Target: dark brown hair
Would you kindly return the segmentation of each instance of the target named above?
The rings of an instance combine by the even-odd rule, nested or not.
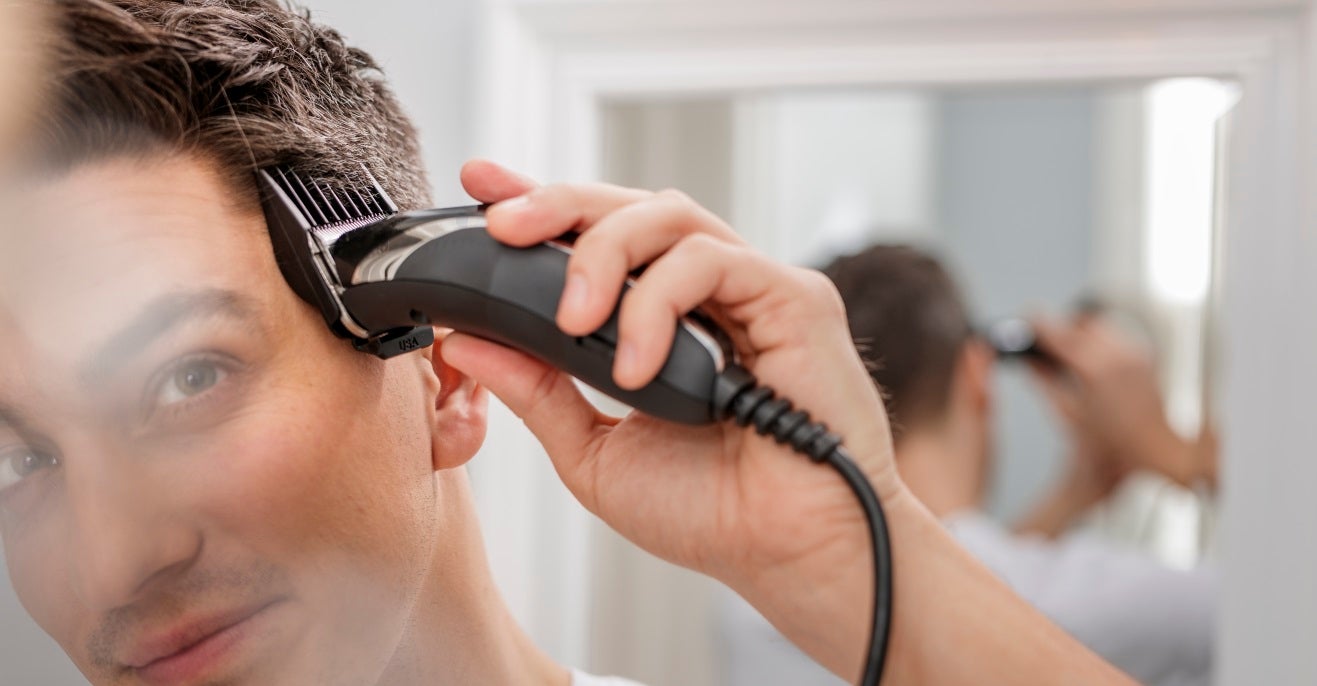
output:
[[[834,281],[845,303],[851,332],[870,367],[871,376],[884,391],[893,428],[898,437],[906,429],[945,416],[957,360],[971,332],[967,309],[951,277],[934,257],[909,247],[879,245],[836,260],[822,270]]]
[[[51,13],[56,30],[50,51],[53,73],[44,125],[37,136],[36,155],[55,171],[100,158],[168,152],[196,153],[214,162],[238,195],[254,199],[253,168],[288,164],[304,175],[339,185],[360,183],[365,165],[403,209],[412,209],[429,202],[429,190],[420,160],[416,134],[369,54],[346,45],[340,34],[276,0],[54,0]]]

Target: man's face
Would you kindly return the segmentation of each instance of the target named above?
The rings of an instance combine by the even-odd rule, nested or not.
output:
[[[259,208],[237,205],[205,164],[187,157],[93,163],[25,194],[20,221],[0,229],[0,487],[0,527],[13,583],[26,608],[96,684],[252,683],[361,684],[376,679],[401,639],[434,557],[436,488],[431,456],[437,380],[428,359],[418,354],[386,364],[351,351],[285,285],[271,254]]]

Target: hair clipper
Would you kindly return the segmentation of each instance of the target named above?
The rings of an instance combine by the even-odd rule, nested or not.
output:
[[[568,242],[557,240],[522,249],[500,244],[487,233],[483,206],[400,212],[373,177],[369,188],[348,191],[310,182],[281,167],[257,171],[263,207],[278,262],[287,281],[302,298],[318,308],[332,331],[362,350],[386,359],[434,344],[433,326],[473,334],[537,357],[611,397],[652,416],[689,425],[715,422],[714,397],[718,376],[735,358],[727,335],[697,312],[681,319],[669,357],[656,379],[639,390],[623,390],[611,380],[618,334],[616,310],[604,326],[587,336],[571,336],[558,329],[555,319],[572,250]]]

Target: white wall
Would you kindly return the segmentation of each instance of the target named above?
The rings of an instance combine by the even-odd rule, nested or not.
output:
[[[1092,87],[1040,89],[991,89],[949,94],[942,100],[939,205],[945,245],[972,311],[981,320],[1024,315],[1037,311],[1066,312],[1091,284],[1095,174],[1096,125],[1101,93]],[[1022,368],[1004,364],[997,374],[997,465],[989,497],[991,513],[1008,521],[1024,513],[1058,473],[1065,446],[1048,409]]]
[[[935,195],[935,101],[928,93],[915,90],[858,88],[767,92],[734,98],[734,194],[729,221],[759,249],[779,260],[817,268],[840,252],[858,250],[874,240],[929,242],[936,238]]]
[[[1317,22],[1310,5],[1306,16],[1282,45],[1296,60],[1286,67],[1260,74],[1258,87],[1279,89],[1283,106],[1266,112],[1249,107],[1257,92],[1245,93],[1239,118],[1258,118],[1281,133],[1282,143],[1270,146],[1248,139],[1237,141],[1230,154],[1243,169],[1298,168],[1302,176],[1264,187],[1245,173],[1232,193],[1233,204],[1263,203],[1265,226],[1234,231],[1226,256],[1227,341],[1230,364],[1222,394],[1222,410],[1233,430],[1223,437],[1226,458],[1221,550],[1224,586],[1221,605],[1222,625],[1218,636],[1220,684],[1317,684],[1317,496],[1317,422],[1313,418],[1317,371],[1317,186]],[[1259,231],[1276,237],[1272,240],[1257,240]]]
[[[474,110],[471,100],[474,86],[478,0],[444,0],[440,2],[420,2],[416,0],[298,0],[311,7],[317,20],[339,29],[350,43],[365,49],[379,61],[404,106],[420,130],[425,160],[435,192],[435,202],[441,205],[470,204],[470,199],[461,192],[457,174],[462,162],[474,152],[471,133]]]

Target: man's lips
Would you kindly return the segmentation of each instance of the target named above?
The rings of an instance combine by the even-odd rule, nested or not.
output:
[[[179,623],[167,631],[148,637],[133,646],[122,663],[150,683],[166,684],[185,683],[205,674],[207,669],[227,655],[242,639],[252,624],[281,601],[274,600]]]

